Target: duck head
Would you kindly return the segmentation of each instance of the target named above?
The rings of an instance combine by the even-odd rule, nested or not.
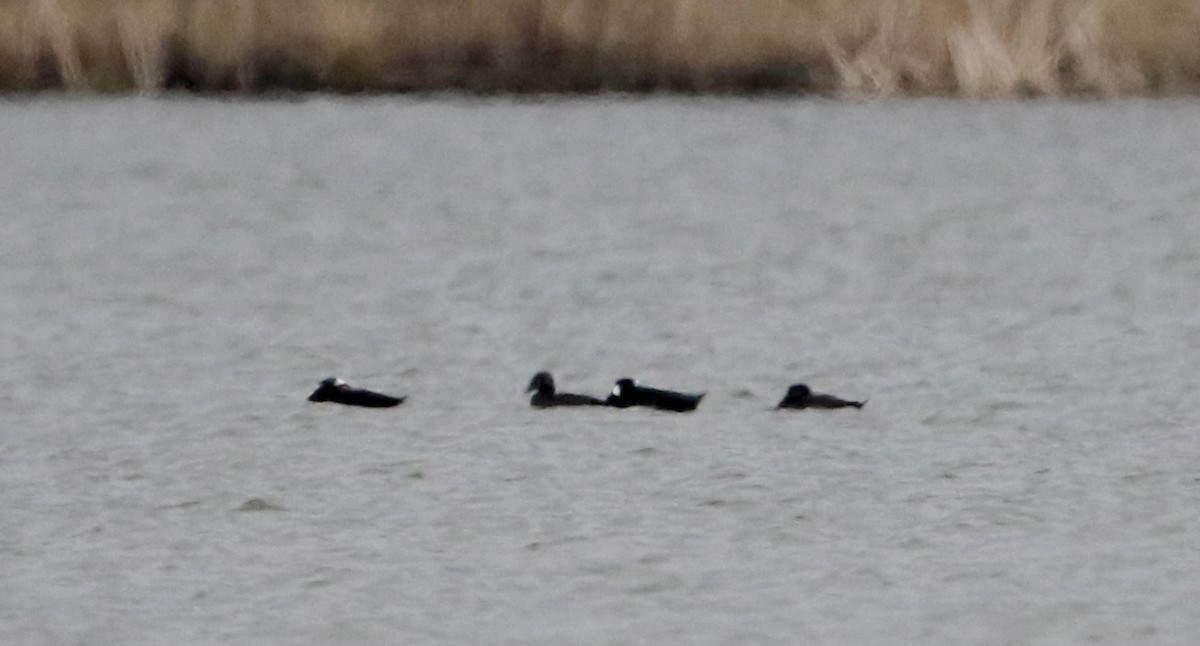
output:
[[[786,400],[804,400],[811,396],[812,392],[810,388],[805,384],[801,383],[790,386],[786,394]]]
[[[546,372],[538,372],[531,380],[527,388],[526,392],[536,391],[543,394],[552,395],[555,393],[555,386],[554,381],[550,373]]]
[[[347,383],[336,377],[330,377],[321,381],[318,387],[310,396],[308,400],[312,402],[317,402],[328,401],[331,393],[338,391],[344,390],[348,388]]]
[[[635,405],[635,399],[634,392],[636,387],[634,381],[629,378],[622,378],[617,381],[606,402],[609,406],[624,407]]]

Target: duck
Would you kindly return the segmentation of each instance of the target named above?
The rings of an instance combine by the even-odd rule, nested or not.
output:
[[[639,385],[632,378],[622,378],[617,380],[613,390],[606,400],[606,405],[619,408],[626,408],[634,406],[643,406],[663,410],[678,412],[686,412],[695,410],[706,393],[689,394],[647,387]]]
[[[604,405],[604,401],[591,396],[571,393],[557,393],[554,380],[551,374],[543,371],[534,375],[525,392],[535,392],[530,401],[531,406],[538,408],[546,408],[560,406],[597,406]]]
[[[334,377],[330,377],[321,381],[318,387],[307,399],[311,402],[332,402],[352,406],[375,408],[382,408],[393,407],[403,403],[406,397],[395,397],[363,389],[353,388],[341,379]]]
[[[810,387],[803,383],[798,383],[790,386],[785,396],[778,405],[777,409],[803,409],[807,408],[836,409],[850,407],[861,409],[867,401],[858,401],[844,400],[836,396],[813,392]]]

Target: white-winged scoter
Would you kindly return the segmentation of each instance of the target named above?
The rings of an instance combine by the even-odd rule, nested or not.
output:
[[[634,406],[641,406],[677,412],[687,412],[696,409],[706,393],[692,394],[683,393],[647,387],[636,384],[633,379],[623,378],[618,380],[612,392],[608,397],[605,403],[610,406],[621,408],[626,408]]]
[[[404,402],[405,397],[395,397],[368,390],[351,387],[339,378],[329,377],[320,382],[319,386],[307,399],[311,402],[331,402],[360,407],[379,408],[394,407]]]
[[[851,407],[861,409],[867,401],[858,401],[844,400],[832,395],[815,393],[805,384],[799,383],[790,386],[786,394],[777,407],[781,409],[804,409],[809,408],[832,409]]]
[[[557,392],[553,378],[549,372],[539,372],[533,377],[528,386],[526,392],[535,392],[530,401],[531,406],[539,408],[546,408],[560,406],[591,406],[604,405],[605,402],[597,398],[586,395]]]

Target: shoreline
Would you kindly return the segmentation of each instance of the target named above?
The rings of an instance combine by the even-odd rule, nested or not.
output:
[[[305,0],[0,0],[0,93],[46,91],[155,94],[166,91],[250,94],[313,92],[385,94],[454,92],[479,95],[628,94],[821,96],[834,98],[953,97],[980,99],[1044,97],[1200,96],[1200,0],[1148,0],[1135,4],[1121,0],[899,0],[882,5],[866,0],[747,0],[736,5],[718,0]]]

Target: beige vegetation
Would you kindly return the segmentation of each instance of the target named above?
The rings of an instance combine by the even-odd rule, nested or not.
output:
[[[755,91],[810,92],[843,96],[955,95],[973,97],[1068,95],[1195,94],[1200,88],[1200,0],[0,0],[0,90],[157,91],[169,88],[248,92],[277,89],[392,92],[455,89],[482,92],[668,91],[730,93]]]

